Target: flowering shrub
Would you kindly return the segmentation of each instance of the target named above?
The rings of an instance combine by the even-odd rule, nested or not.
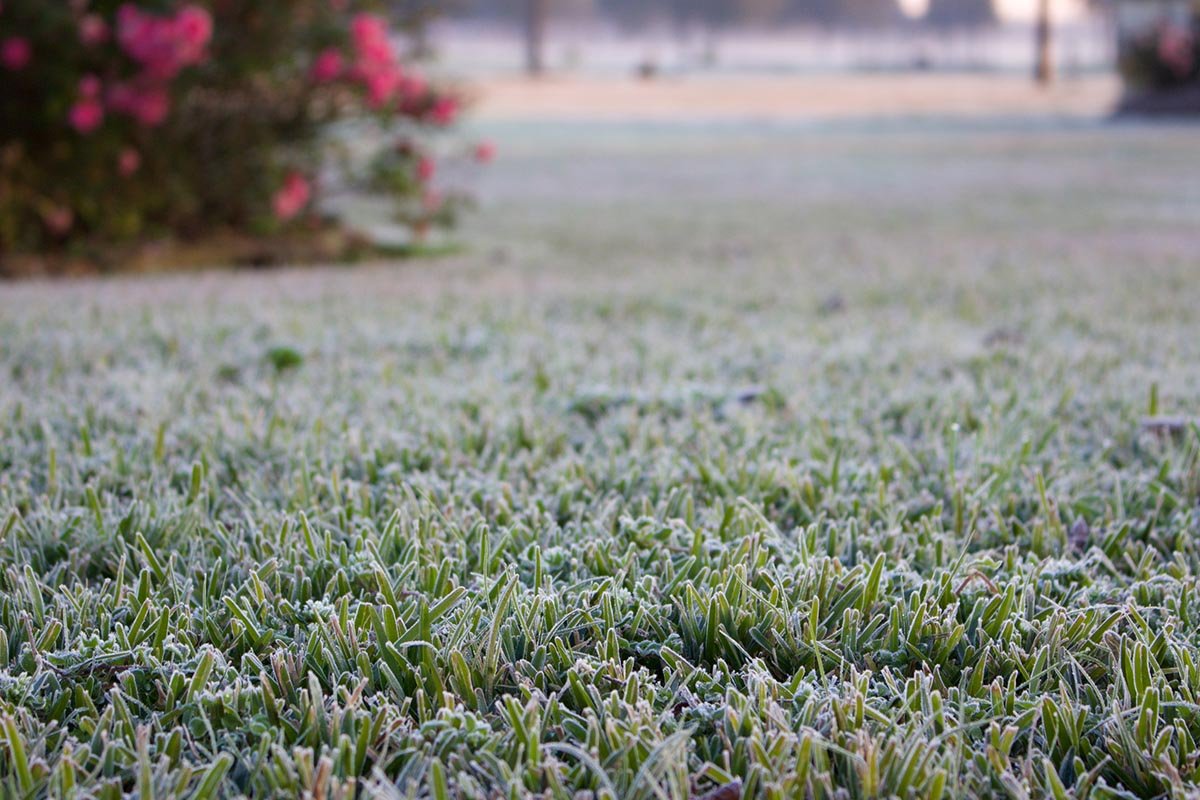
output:
[[[1200,83],[1200,19],[1193,19],[1190,25],[1174,21],[1164,20],[1147,32],[1125,43],[1121,59],[1122,74],[1130,84],[1138,88],[1165,89]]]
[[[390,192],[400,202],[399,216],[419,231],[452,218],[457,196],[434,191],[429,135],[454,125],[460,110],[459,97],[436,89],[402,63],[386,21],[371,6],[346,0],[0,0],[0,252],[35,249],[82,240],[114,241],[148,235],[196,235],[215,230],[266,232],[311,221],[321,183],[354,181]],[[332,122],[365,116],[386,146],[379,157],[333,158],[338,140],[330,131]]]

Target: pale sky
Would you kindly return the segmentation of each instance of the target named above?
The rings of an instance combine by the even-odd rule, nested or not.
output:
[[[1025,21],[1032,20],[1036,15],[1038,0],[996,0],[997,10],[1004,19],[1018,21]],[[1080,0],[1051,0],[1052,9],[1056,17],[1063,19],[1073,18],[1079,15],[1083,4]],[[900,0],[901,4],[909,14],[919,15],[928,4],[928,0]]]

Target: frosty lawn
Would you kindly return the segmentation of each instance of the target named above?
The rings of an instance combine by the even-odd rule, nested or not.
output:
[[[1196,131],[1166,128],[1024,127],[1015,123],[944,130],[901,123],[881,134],[852,127],[507,127],[466,254],[439,262],[347,269],[0,286],[0,791],[11,797],[543,797],[690,798],[740,780],[723,797],[1181,796],[1200,787],[1199,430],[1143,431],[1143,416],[1198,414],[1200,343]]]

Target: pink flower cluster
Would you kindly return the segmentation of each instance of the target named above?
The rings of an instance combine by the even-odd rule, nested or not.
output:
[[[132,80],[113,84],[107,92],[107,105],[111,111],[129,116],[145,127],[161,126],[170,112],[169,82],[185,68],[202,63],[207,57],[207,49],[213,33],[213,24],[209,13],[200,6],[186,5],[173,15],[163,16],[148,14],[131,3],[125,3],[118,9],[116,23],[116,41],[123,52],[141,67],[141,73]],[[107,37],[107,27],[102,29],[103,19],[87,25],[81,23],[81,40],[99,42]]]
[[[173,79],[182,69],[201,63],[205,59],[213,31],[212,19],[206,9],[193,5],[184,6],[173,16],[159,16],[146,13],[131,3],[125,3],[117,11],[117,41],[124,52],[141,65],[147,78],[162,81]]]
[[[13,36],[0,41],[0,62],[6,70],[17,72],[24,69],[32,59],[32,47],[25,38]]]
[[[367,93],[368,103],[375,109],[383,108],[416,88],[411,85],[410,79],[401,68],[389,37],[388,25],[378,16],[361,13],[352,18],[351,35],[356,58],[350,70],[350,77],[362,83]]]
[[[435,98],[427,113],[428,118],[433,124],[444,127],[450,126],[457,120],[460,110],[458,99],[449,95]]]
[[[127,115],[146,127],[158,126],[166,120],[170,110],[169,82],[185,68],[204,62],[213,31],[212,19],[206,10],[197,5],[187,5],[171,16],[150,15],[131,3],[125,3],[117,10],[116,41],[123,52],[141,67],[141,73],[130,81],[116,82],[105,89],[99,78],[90,74],[81,80],[76,101],[68,113],[69,124],[80,134],[91,134],[103,124],[106,110]],[[107,23],[99,15],[88,13],[79,20],[79,38],[85,46],[94,47],[108,41],[110,33]],[[0,48],[0,60],[11,69],[22,69],[30,59],[28,44],[20,40],[7,40]],[[127,169],[130,160],[126,159],[122,174],[132,174],[136,169]]]
[[[325,84],[333,82],[341,78],[345,71],[345,63],[341,52],[335,48],[327,48],[318,55],[311,68],[311,79],[318,84]]]
[[[455,122],[461,110],[457,99],[449,96],[434,96],[422,76],[403,69],[392,43],[388,25],[380,16],[360,12],[353,17],[350,28],[352,53],[349,59],[337,48],[328,48],[317,55],[310,69],[310,79],[317,84],[326,84],[342,80],[348,80],[360,85],[365,92],[369,107],[378,111],[395,110],[421,117],[436,125],[449,126]]]
[[[136,82],[114,84],[108,91],[107,100],[109,108],[114,111],[131,117],[146,127],[155,127],[165,122],[170,110],[170,99],[167,87],[158,83],[134,81]]]
[[[1159,30],[1157,46],[1158,56],[1162,63],[1180,78],[1185,77],[1195,68],[1196,50],[1196,43],[1191,31],[1176,25],[1166,24]]]
[[[292,172],[287,175],[282,186],[276,193],[273,200],[274,215],[282,222],[290,221],[299,215],[309,203],[311,199],[311,187],[307,179],[300,172]]]
[[[169,11],[149,11],[141,0],[120,0],[116,10],[84,0],[45,0],[70,4],[68,37],[88,52],[82,61],[96,71],[79,77],[64,121],[78,136],[92,136],[119,115],[146,129],[162,125],[170,116],[176,81],[184,71],[207,61],[214,31],[213,19],[202,0],[172,0]],[[316,53],[309,69],[309,80],[316,85],[339,84],[365,100],[366,106],[382,115],[404,117],[422,125],[451,126],[462,112],[458,98],[435,91],[420,75],[405,68],[394,44],[388,24],[381,16],[360,12],[349,18],[348,42]],[[5,71],[16,73],[33,66],[29,80],[41,80],[42,58],[51,63],[42,42],[16,35],[0,36],[0,82]],[[313,201],[313,183],[300,170],[286,173],[272,198],[272,212],[281,223],[300,218]],[[143,152],[117,139],[105,157],[119,176],[129,178],[143,169]],[[430,207],[441,207],[440,195],[432,188],[439,167],[432,157],[414,148],[412,168]],[[75,224],[72,210],[66,206],[42,211],[45,227],[56,236],[64,236]],[[484,142],[475,147],[474,159],[486,164],[496,157],[493,144]],[[335,11],[349,13],[349,0],[328,0]],[[6,3],[0,0],[0,16]]]
[[[79,90],[79,98],[69,111],[69,122],[76,131],[82,134],[88,134],[99,128],[103,122],[105,113],[104,106],[101,101],[102,86],[100,81],[95,75],[87,75],[80,81]]]

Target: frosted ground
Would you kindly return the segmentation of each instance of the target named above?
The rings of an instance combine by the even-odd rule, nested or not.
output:
[[[1184,796],[1200,788],[1200,619],[1197,615],[1200,370],[1200,164],[1194,127],[961,119],[955,122],[601,125],[483,122],[503,154],[485,180],[460,254],[431,263],[0,285],[0,788],[11,797],[423,796],[687,798],[739,782],[719,797]],[[1147,430],[1147,415],[1179,418]]]

